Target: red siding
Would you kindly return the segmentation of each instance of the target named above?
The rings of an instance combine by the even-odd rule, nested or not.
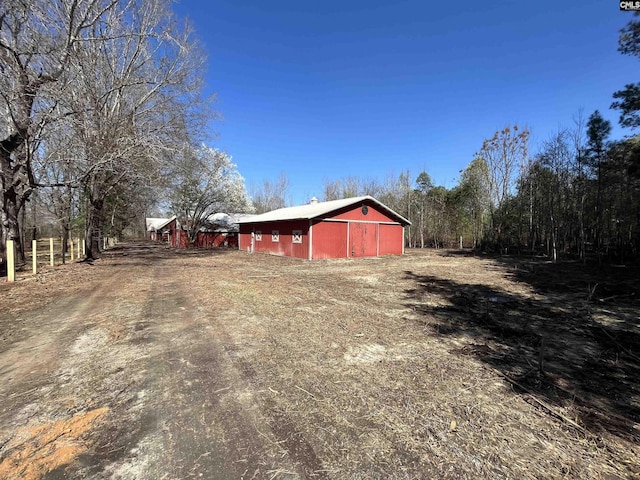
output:
[[[372,223],[349,222],[349,256],[354,257],[368,257],[377,255],[377,236],[378,224]]]
[[[237,236],[234,232],[229,234],[222,232],[199,232],[196,239],[195,246],[201,248],[224,247],[238,247]]]
[[[174,233],[172,246],[179,248],[188,248],[188,236],[186,232],[182,230],[175,230]]]
[[[308,237],[309,223],[306,219],[299,221],[289,221],[247,224],[242,224],[240,231],[240,249],[247,251],[251,244],[251,232],[261,232],[262,236],[260,241],[255,235],[254,251],[259,252],[305,259],[308,259]],[[297,230],[302,232],[302,243],[293,243],[293,230]],[[279,234],[278,241],[273,241],[272,234],[273,230],[278,230]]]
[[[259,252],[309,259],[309,240],[312,245],[312,259],[363,257],[403,253],[403,228],[394,217],[389,216],[385,211],[369,200],[365,200],[357,205],[333,212],[324,219],[320,218],[314,219],[311,233],[309,233],[309,220],[286,221],[240,224],[239,248],[245,252],[251,249],[251,232],[262,231],[262,239],[254,241],[254,251]],[[302,244],[292,244],[292,230],[302,230]],[[280,237],[278,242],[272,242],[272,230],[279,230]],[[362,206],[367,206],[367,215],[362,212]]]
[[[250,234],[254,226],[247,224],[240,224],[240,229],[238,237],[238,247],[240,250],[247,251],[250,247]]]
[[[313,224],[312,231],[313,259],[342,258],[347,257],[347,222],[319,222]]]
[[[238,247],[238,237],[236,233],[210,232],[198,232],[194,246],[198,248],[229,247]],[[152,240],[165,242],[174,247],[183,248],[189,248],[189,244],[187,232],[176,228],[176,222],[175,220],[156,233],[151,231],[150,239]],[[169,230],[168,235],[162,235],[163,232]]]
[[[377,208],[378,207],[371,202],[366,201],[356,206],[352,206],[346,210],[339,211],[329,217],[336,219],[353,220],[375,222],[396,222],[396,220],[388,216]],[[368,210],[367,215],[362,214],[362,205],[366,205]]]
[[[177,240],[178,240],[176,227],[177,225],[177,220],[175,219],[167,225],[160,230],[163,231],[169,230],[168,237],[163,235],[163,240],[168,239],[168,243],[172,246],[177,246],[178,244]]]
[[[404,234],[402,225],[390,225],[380,224],[379,255],[398,255],[402,254],[402,249]]]

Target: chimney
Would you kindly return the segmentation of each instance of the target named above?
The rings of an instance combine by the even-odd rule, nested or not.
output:
[[[312,197],[309,203],[310,204],[316,204],[318,203],[318,199],[314,196],[315,197]]]

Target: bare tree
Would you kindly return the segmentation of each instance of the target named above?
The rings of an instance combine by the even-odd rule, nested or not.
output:
[[[575,180],[573,183],[573,188],[574,208],[577,213],[579,226],[579,255],[583,262],[586,261],[586,252],[585,246],[586,242],[585,223],[586,184],[585,169],[586,154],[585,139],[585,120],[581,109],[574,118],[574,127],[570,134],[571,142],[574,154],[574,172]]]
[[[78,147],[83,153],[83,160],[78,167],[78,178],[86,203],[86,231],[87,257],[91,258],[98,254],[105,215],[105,206],[111,196],[124,183],[144,186],[152,183],[161,173],[163,167],[186,140],[198,137],[208,113],[206,99],[200,98],[202,79],[200,75],[205,57],[199,50],[189,25],[176,22],[165,0],[146,0],[124,4],[123,10],[108,11],[105,21],[92,27],[90,31],[94,37],[104,39],[101,43],[91,43],[73,54],[77,57],[72,85],[66,98],[74,114],[72,121]]]
[[[276,180],[271,180],[265,179],[260,186],[252,185],[250,189],[250,195],[252,199],[255,210],[258,214],[277,209],[286,207],[290,205],[289,193],[291,186],[290,181],[284,172],[281,172]]]
[[[529,131],[514,124],[513,128],[508,126],[497,132],[490,138],[485,140],[477,156],[485,161],[489,168],[489,183],[491,199],[491,213],[492,225],[497,238],[498,245],[502,242],[503,224],[503,217],[508,216],[508,212],[502,211],[508,196],[514,193],[518,169],[527,164]]]
[[[88,258],[94,257],[100,250],[99,238],[105,218],[105,205],[123,205],[124,193],[136,191],[157,181],[172,154],[183,144],[201,136],[205,122],[213,116],[208,99],[201,99],[203,56],[188,24],[177,22],[169,7],[169,0],[142,0],[134,2],[106,0],[50,2],[43,0],[7,0],[0,5],[0,94],[0,178],[2,182],[2,239],[12,238],[19,240],[19,212],[35,187],[79,188],[85,207],[85,235]],[[65,178],[53,183],[39,173],[57,170],[51,162],[71,162]],[[50,148],[62,122],[71,133],[65,150]],[[122,188],[124,183],[137,186],[136,190]]]
[[[45,0],[4,0],[0,5],[0,185],[1,254],[5,256],[5,240],[10,239],[17,241],[20,258],[24,261],[24,252],[20,239],[18,217],[35,184],[32,160],[43,129],[48,123],[55,120],[55,106],[65,85],[61,78],[73,61],[74,51],[91,39],[87,31],[102,21],[107,13],[116,6],[118,0],[103,0],[52,2]]]
[[[538,155],[538,160],[544,168],[548,169],[550,174],[542,187],[544,192],[547,207],[545,210],[548,217],[550,247],[549,252],[553,262],[558,261],[558,248],[559,236],[565,237],[564,233],[559,231],[566,229],[567,209],[569,203],[567,198],[569,185],[569,169],[571,162],[571,155],[568,132],[562,129],[553,135],[544,143],[542,152]]]
[[[323,182],[323,200],[326,201],[353,197],[358,196],[369,195],[373,197],[378,197],[384,193],[385,189],[383,185],[376,179],[368,178],[361,178],[353,176],[349,176],[341,179],[333,180],[325,179]]]
[[[78,195],[75,167],[80,160],[78,156],[78,150],[73,147],[74,141],[70,122],[62,120],[48,126],[44,146],[40,153],[41,158],[35,162],[35,171],[40,183],[47,186],[41,189],[44,206],[55,218],[58,228],[58,232],[62,239],[61,249],[62,261],[65,262],[68,249],[68,242],[71,232],[74,211],[78,211]]]

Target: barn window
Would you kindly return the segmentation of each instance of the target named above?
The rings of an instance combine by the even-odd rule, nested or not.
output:
[[[292,233],[292,243],[296,243],[301,244],[302,242],[302,231],[300,230],[293,230]]]
[[[279,242],[279,230],[272,230],[272,242]]]
[[[363,205],[361,210],[363,215],[367,215],[368,213],[368,207],[365,205],[364,207]]]
[[[255,240],[258,241],[262,241],[262,234],[261,230],[257,230],[256,232],[255,230]]]

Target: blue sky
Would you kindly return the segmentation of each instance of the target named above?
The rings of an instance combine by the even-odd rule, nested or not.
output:
[[[638,79],[640,62],[617,52],[618,31],[631,19],[632,13],[619,11],[619,3],[611,0],[555,1],[509,1],[469,2],[310,0],[306,1],[180,0],[175,8],[179,15],[190,17],[209,56],[207,88],[218,95],[217,107],[225,119],[210,126],[219,135],[212,145],[228,151],[249,185],[285,172],[292,182],[291,200],[296,204],[305,203],[311,195],[322,196],[323,180],[351,176],[382,179],[388,174],[409,170],[414,178],[425,169],[436,183],[451,188],[484,140],[507,124],[527,125],[532,131],[532,150],[561,126],[570,126],[580,108],[586,117],[597,109],[615,125],[614,137],[630,133],[617,128],[617,112],[609,110],[613,92]]]

